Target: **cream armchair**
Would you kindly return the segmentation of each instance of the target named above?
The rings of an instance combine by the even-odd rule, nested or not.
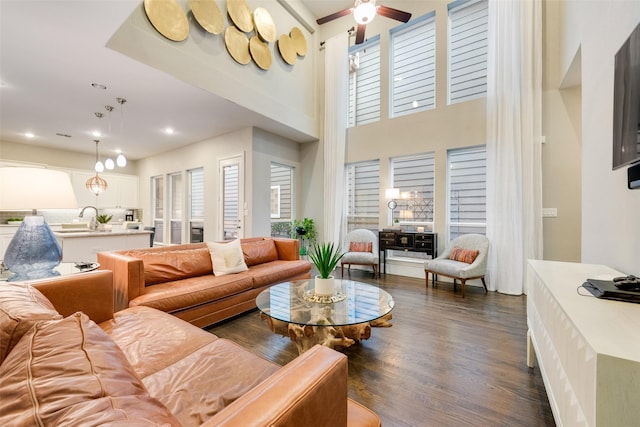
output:
[[[466,234],[458,237],[450,242],[443,253],[435,259],[426,261],[424,266],[426,278],[426,285],[428,288],[429,277],[429,273],[433,273],[433,278],[432,285],[436,287],[437,275],[442,275],[453,279],[454,287],[455,292],[457,281],[460,279],[463,299],[465,296],[465,284],[467,280],[476,279],[481,279],[486,293],[487,289],[484,277],[486,273],[487,258],[489,246],[489,242],[486,236],[478,234]],[[458,248],[470,251],[478,251],[477,255],[471,263],[463,262],[460,260],[450,259],[453,248]],[[462,259],[465,255],[469,255],[469,252],[460,254],[457,258]]]
[[[372,231],[365,229],[356,229],[347,234],[343,247],[344,256],[341,259],[341,273],[344,278],[344,266],[347,265],[349,274],[351,265],[372,265],[375,279],[378,277],[378,268],[379,258],[378,241],[377,237]]]

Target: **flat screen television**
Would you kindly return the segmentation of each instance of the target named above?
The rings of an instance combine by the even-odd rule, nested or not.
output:
[[[613,114],[613,170],[640,161],[640,25],[639,23],[629,37],[615,55],[614,97]]]

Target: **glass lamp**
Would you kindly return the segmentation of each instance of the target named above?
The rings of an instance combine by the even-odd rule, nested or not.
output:
[[[357,23],[361,25],[366,24],[370,22],[374,19],[376,15],[376,11],[375,0],[357,0],[353,12],[354,18]]]
[[[37,215],[37,209],[77,208],[77,202],[68,173],[41,168],[3,167],[0,170],[0,210],[7,211],[13,211],[32,210],[32,216],[26,216],[8,246],[3,261],[5,265],[14,275],[10,277],[8,281],[35,279],[58,275],[54,268],[59,265],[62,258],[62,249],[42,215]]]

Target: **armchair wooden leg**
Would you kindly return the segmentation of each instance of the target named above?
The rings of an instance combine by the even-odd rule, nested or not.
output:
[[[379,277],[378,273],[377,266],[375,263],[373,266],[372,264],[374,275],[374,279],[377,279]]]
[[[457,292],[457,280],[455,279],[453,279],[453,282],[454,292]]]
[[[486,294],[488,291],[485,281],[485,279],[486,278],[482,277],[481,280],[483,284],[485,291]]]
[[[429,277],[429,273],[426,269],[425,271],[425,287],[428,288]]]
[[[344,276],[344,264],[341,264],[341,278],[345,277]]]
[[[462,298],[465,298],[465,289],[466,279],[460,279],[461,283],[461,288]]]

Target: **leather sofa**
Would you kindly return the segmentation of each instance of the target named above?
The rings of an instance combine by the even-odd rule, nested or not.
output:
[[[112,271],[114,276],[115,310],[138,306],[148,306],[170,313],[201,328],[255,308],[255,298],[263,289],[280,282],[310,278],[311,264],[299,258],[299,242],[294,239],[266,238],[242,238],[240,243],[245,262],[248,267],[247,271],[219,276],[214,274],[209,248],[206,243],[200,243],[107,252],[98,252],[97,257],[101,269]]]
[[[376,414],[347,397],[347,361],[344,355],[325,347],[317,346],[282,367],[262,359],[229,340],[222,339],[164,312],[144,306],[137,306],[113,313],[113,274],[109,271],[96,271],[25,283],[1,283],[0,291],[0,426],[44,425],[84,425],[251,426],[381,426]]]

